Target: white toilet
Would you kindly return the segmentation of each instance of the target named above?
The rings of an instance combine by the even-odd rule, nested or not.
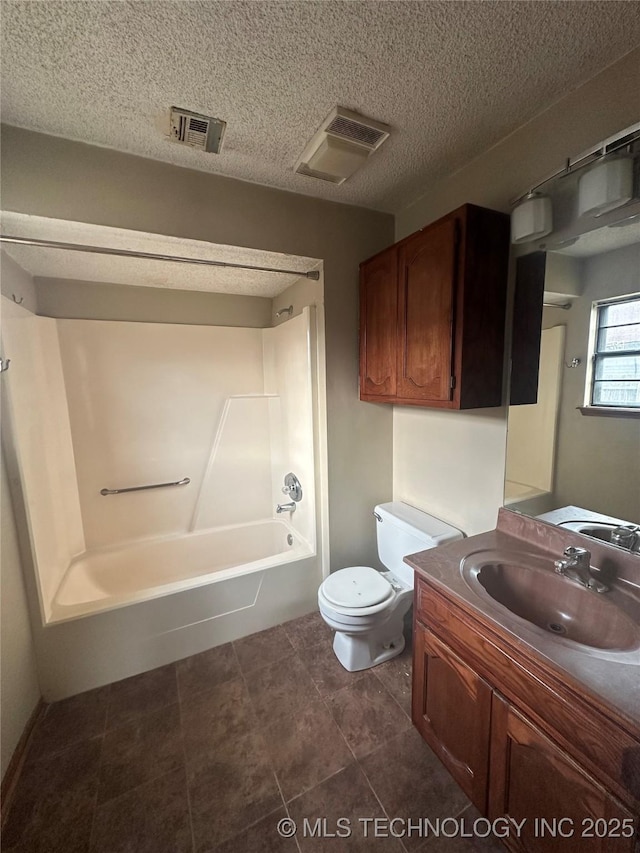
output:
[[[338,660],[349,671],[359,671],[375,666],[400,654],[404,647],[403,620],[413,601],[414,571],[403,560],[404,556],[462,538],[461,531],[419,510],[401,502],[390,502],[376,506],[374,513],[376,519],[378,554],[381,562],[389,571],[381,572],[366,566],[353,566],[336,571],[324,580],[318,591],[319,610],[325,621],[335,632],[333,647]]]

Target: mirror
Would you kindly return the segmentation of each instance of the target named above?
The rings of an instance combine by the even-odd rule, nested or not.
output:
[[[594,325],[597,321],[595,302],[634,294],[640,297],[640,218],[637,214],[617,223],[602,227],[519,258],[514,310],[511,403],[508,416],[507,459],[504,506],[609,541],[618,523],[640,525],[640,412],[632,402],[626,412],[589,406],[593,369]],[[640,325],[630,325],[625,346],[640,350]],[[640,530],[633,541],[613,538],[613,543],[640,552]],[[627,362],[640,380],[640,354]],[[628,385],[633,400],[639,382]]]

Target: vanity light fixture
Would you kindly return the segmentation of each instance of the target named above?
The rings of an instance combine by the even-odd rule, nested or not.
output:
[[[558,180],[572,175],[577,172],[582,172],[578,185],[577,216],[600,216],[634,199],[634,163],[640,156],[640,121],[624,130],[602,141],[576,157],[567,159],[564,166],[530,187],[529,193],[512,199],[513,210],[511,220],[512,244],[534,241],[551,233],[553,227],[551,198],[539,191],[550,185],[554,188]]]
[[[550,197],[540,192],[530,191],[514,209],[511,215],[511,243],[516,244],[532,241],[543,237],[550,233],[553,227],[552,204]]]
[[[619,156],[608,159],[603,159],[597,164],[582,175],[578,184],[578,215],[598,217],[630,201],[633,195],[633,159],[629,156]]]

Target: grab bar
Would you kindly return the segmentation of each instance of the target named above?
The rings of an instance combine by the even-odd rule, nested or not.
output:
[[[105,488],[100,490],[100,494],[104,496],[144,490],[186,485],[190,483],[190,477],[186,477],[178,481],[147,485],[118,489],[109,489]]]

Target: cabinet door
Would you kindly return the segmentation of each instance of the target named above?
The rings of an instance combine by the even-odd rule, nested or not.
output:
[[[634,850],[633,826],[637,832],[637,818],[605,790],[560,748],[510,705],[505,699],[494,693],[493,701],[489,803],[489,819],[505,815],[519,822],[525,820],[521,836],[511,835],[508,844],[511,850],[529,853],[630,853]]]
[[[412,709],[413,722],[423,737],[475,805],[484,813],[486,807],[486,791],[488,770],[492,691],[490,686],[429,630],[416,622],[414,645]]]
[[[397,298],[397,250],[393,247],[361,266],[360,292],[360,396],[396,396]]]
[[[448,217],[429,227],[401,246],[399,253],[398,338],[398,385],[397,396],[401,398],[444,402],[453,399],[453,356],[455,300],[458,248],[457,244],[458,222],[454,217]]]

